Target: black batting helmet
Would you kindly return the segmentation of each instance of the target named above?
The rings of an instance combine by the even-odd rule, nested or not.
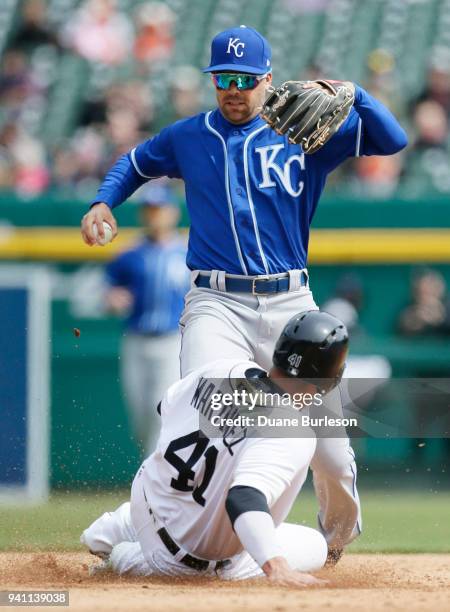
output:
[[[326,393],[339,384],[344,370],[346,357],[348,350],[348,333],[344,324],[337,318],[325,312],[316,310],[300,313],[289,320],[277,342],[273,357],[273,363],[289,377],[300,378],[317,385],[322,393]]]

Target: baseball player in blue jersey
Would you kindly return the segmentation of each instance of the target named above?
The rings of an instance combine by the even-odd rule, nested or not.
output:
[[[110,310],[126,317],[121,349],[121,378],[136,439],[140,442],[147,454],[153,451],[159,432],[160,421],[156,408],[167,388],[179,379],[180,371],[179,364],[180,338],[178,324],[184,303],[184,297],[189,288],[189,274],[185,264],[186,248],[175,229],[179,216],[178,206],[168,185],[155,181],[143,189],[140,214],[144,235],[134,246],[109,263],[105,271],[108,286],[106,300]]]
[[[102,221],[110,222],[115,235],[117,228],[112,210],[149,179],[165,175],[184,179],[191,224],[187,260],[191,273],[191,287],[180,322],[182,333],[181,367],[183,376],[218,358],[238,358],[256,360],[264,369],[269,367],[275,343],[287,320],[297,312],[317,309],[310,290],[307,260],[310,226],[328,174],[348,157],[364,155],[391,155],[407,146],[406,134],[388,109],[357,85],[346,83],[352,99],[345,121],[327,142],[319,141],[320,147],[309,149],[310,140],[297,144],[297,133],[283,133],[295,112],[288,111],[270,127],[260,114],[271,86],[271,51],[268,42],[255,30],[242,26],[219,33],[212,41],[210,65],[204,71],[210,73],[217,92],[218,108],[172,124],[119,159],[107,175],[82,223],[82,236],[87,244],[95,245],[94,224],[102,236]],[[331,558],[338,558],[342,548],[360,533],[360,507],[356,486],[356,464],[348,439],[319,439],[312,463],[315,489],[320,503],[319,526],[327,541]],[[276,111],[290,100],[290,89],[281,92],[271,108]],[[311,99],[323,90],[323,81],[301,86],[311,89]]]

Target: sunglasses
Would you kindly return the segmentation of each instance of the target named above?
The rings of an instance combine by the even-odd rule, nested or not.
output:
[[[268,75],[257,76],[248,74],[217,73],[212,75],[212,77],[215,87],[220,90],[228,90],[233,82],[239,91],[255,89],[260,82]]]

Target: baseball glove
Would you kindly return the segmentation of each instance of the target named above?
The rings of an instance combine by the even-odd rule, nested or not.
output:
[[[274,91],[265,102],[260,116],[279,134],[287,134],[290,142],[294,144],[300,144],[304,152],[308,154],[316,153],[336,132],[348,116],[354,101],[354,90],[344,82],[336,81],[316,80],[318,81],[287,81]],[[318,84],[313,87],[304,87],[314,83]]]

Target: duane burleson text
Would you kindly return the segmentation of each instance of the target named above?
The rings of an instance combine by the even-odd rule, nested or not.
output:
[[[263,427],[297,427],[301,426],[306,427],[358,427],[357,418],[332,418],[327,416],[321,417],[311,417],[308,415],[302,415],[299,417],[271,417],[263,415],[259,415],[255,417],[240,415],[233,418],[222,417],[214,414],[211,418],[211,425],[218,427],[252,427],[256,426]]]

